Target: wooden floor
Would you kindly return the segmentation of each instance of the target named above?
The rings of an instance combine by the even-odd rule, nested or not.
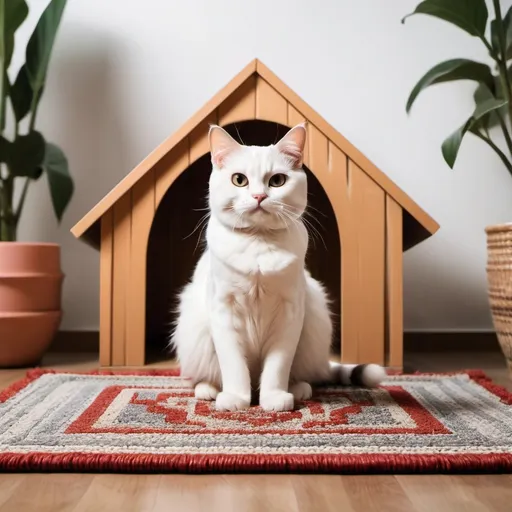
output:
[[[82,512],[177,511],[196,512],[316,511],[413,512],[460,512],[512,511],[512,475],[394,476],[237,475],[195,476],[181,475],[41,474],[0,474],[0,512],[54,512],[65,511]],[[446,354],[416,354],[407,358],[406,368],[427,371],[445,371],[476,368],[484,370],[498,383],[512,389],[502,357],[499,353]],[[44,364],[53,368],[84,370],[98,367],[94,357],[74,354],[69,356],[53,354],[47,357]],[[0,370],[0,389],[23,377],[25,370]]]

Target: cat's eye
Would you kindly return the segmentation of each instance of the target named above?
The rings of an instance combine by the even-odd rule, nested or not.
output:
[[[235,186],[239,187],[243,187],[247,186],[248,182],[248,181],[247,177],[243,174],[240,173],[236,173],[232,175],[232,182]]]
[[[286,181],[287,178],[285,174],[279,173],[272,176],[269,181],[269,186],[274,187],[279,187],[283,186]]]

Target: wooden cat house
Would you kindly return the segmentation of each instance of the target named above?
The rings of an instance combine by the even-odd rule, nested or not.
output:
[[[397,368],[402,366],[403,320],[402,253],[437,232],[439,225],[382,172],[257,59],[247,66],[180,128],[153,151],[72,228],[72,233],[100,251],[100,365],[105,366],[142,366],[153,354],[162,355],[166,353],[176,294],[189,278],[202,249],[201,235],[208,178],[211,168],[207,136],[210,123],[217,123],[245,144],[267,144],[275,142],[291,127],[306,119],[308,134],[304,165],[308,178],[312,241],[307,263],[313,275],[324,282],[333,300],[335,331],[334,347],[341,347],[341,360],[348,362],[374,362]]]

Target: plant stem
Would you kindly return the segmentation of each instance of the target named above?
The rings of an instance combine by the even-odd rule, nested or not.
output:
[[[22,213],[30,182],[31,181],[29,177],[26,177],[24,182],[22,191],[17,207],[15,211],[13,209],[13,201],[14,181],[13,184],[13,189],[11,192],[11,209],[14,225],[15,232],[13,236],[16,236],[17,227]],[[29,131],[32,131],[35,123],[35,115],[36,105],[33,95],[32,102],[32,115],[30,120]],[[16,119],[15,126],[15,141],[19,135],[19,124]]]
[[[474,134],[479,138],[487,143],[496,153],[502,161],[510,173],[512,174],[512,164],[498,146],[489,138],[483,135],[482,133],[475,131]]]
[[[37,110],[39,95],[39,91],[35,91],[32,97],[31,105],[30,110],[32,114],[30,119],[29,126],[29,132],[30,132],[34,129],[36,118]]]
[[[503,118],[503,116],[498,112],[500,111],[496,111],[500,126],[501,126],[505,140],[507,144],[508,149],[511,155],[512,155],[512,139],[509,132],[506,122]],[[487,137],[489,137],[489,135],[487,132]]]
[[[481,40],[484,44],[488,50],[491,56],[496,60],[497,60],[498,56],[496,55],[494,50],[492,46],[485,37],[485,36],[481,35],[483,36],[479,36]]]
[[[9,175],[6,179],[2,180],[2,184],[0,188],[0,240],[5,241],[16,241],[17,222],[14,215],[12,207],[13,191],[13,178]]]
[[[15,216],[16,224],[19,220],[22,212],[30,182],[31,181],[29,177],[26,177],[25,180],[20,198],[18,204],[15,214]]]

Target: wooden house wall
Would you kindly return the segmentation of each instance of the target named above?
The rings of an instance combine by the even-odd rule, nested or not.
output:
[[[341,276],[342,362],[373,362],[398,367],[402,366],[402,208],[331,140],[328,134],[306,118],[308,133],[304,164],[314,173],[326,192],[335,213],[342,242]],[[136,366],[145,364],[145,327],[146,255],[149,234],[156,210],[166,192],[180,174],[208,151],[208,125],[215,122],[223,126],[236,122],[257,119],[292,126],[306,119],[301,112],[260,76],[253,75],[174,148],[103,216],[101,221],[100,360],[102,366]]]

